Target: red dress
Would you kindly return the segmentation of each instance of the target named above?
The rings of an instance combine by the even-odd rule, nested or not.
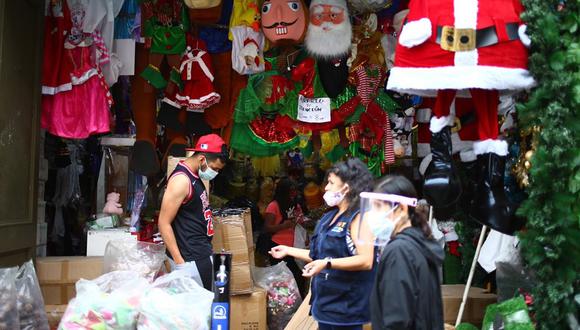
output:
[[[72,86],[71,90],[61,92],[55,95],[43,95],[42,102],[41,126],[53,135],[74,139],[82,139],[94,134],[107,133],[110,129],[110,112],[111,96],[102,76],[91,58],[92,48],[92,39],[86,38],[77,45],[65,42],[62,61],[68,60],[73,69],[65,73],[70,77]]]
[[[209,54],[205,50],[197,49],[192,50],[188,49],[182,60],[180,68],[181,78],[184,83],[183,90],[177,93],[175,98],[179,104],[187,108],[188,111],[203,112],[207,108],[219,102],[221,97],[215,90],[213,85],[214,77],[212,71],[211,59]]]

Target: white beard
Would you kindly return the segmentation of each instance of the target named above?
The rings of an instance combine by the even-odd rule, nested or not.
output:
[[[332,58],[346,55],[349,51],[352,41],[352,27],[348,17],[344,22],[339,25],[331,25],[332,29],[328,31],[324,31],[322,27],[311,24],[309,24],[305,40],[305,45],[308,52],[314,56],[320,58]],[[326,22],[322,24],[332,24]]]

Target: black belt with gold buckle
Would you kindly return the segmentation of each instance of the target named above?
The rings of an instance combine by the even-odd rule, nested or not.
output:
[[[450,26],[438,26],[437,28],[436,43],[441,45],[442,49],[455,52],[460,51],[468,51],[497,44],[500,41],[496,30],[496,26],[491,26],[487,28],[477,30],[471,29],[461,29]],[[511,41],[519,39],[518,31],[519,23],[507,23],[505,25],[508,38]]]

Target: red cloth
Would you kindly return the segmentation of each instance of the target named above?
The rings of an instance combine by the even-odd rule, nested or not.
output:
[[[292,247],[294,243],[294,227],[290,228],[284,229],[273,234],[271,239],[274,242],[281,245],[286,245]],[[278,203],[276,201],[272,201],[266,208],[265,213],[274,215],[275,219],[274,225],[277,225],[281,223],[283,219]]]

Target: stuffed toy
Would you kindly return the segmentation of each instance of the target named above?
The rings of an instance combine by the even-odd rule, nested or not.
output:
[[[503,186],[503,178],[508,147],[507,143],[499,139],[499,132],[497,107],[501,91],[515,91],[532,87],[534,82],[527,69],[529,39],[525,33],[525,27],[520,18],[523,8],[519,0],[500,0],[494,1],[410,0],[409,11],[399,36],[394,65],[386,88],[396,91],[428,96],[437,96],[430,122],[432,161],[425,178],[424,193],[429,202],[435,206],[447,206],[456,202],[460,196],[461,185],[452,162],[451,127],[455,120],[450,114],[450,107],[456,95],[469,96],[474,100],[478,137],[473,146],[480,171],[477,193],[474,199],[472,215],[479,221],[502,233],[513,233],[515,207],[507,200]]]
[[[324,90],[329,97],[334,98],[338,96],[346,87],[348,79],[348,69],[347,62],[349,50],[352,42],[352,26],[350,22],[348,8],[345,0],[313,0],[310,5],[310,19],[307,32],[305,39],[305,45],[307,50],[317,61],[317,67]]]
[[[120,199],[120,194],[115,192],[114,192],[107,194],[106,202],[103,209],[103,213],[112,214],[122,215],[123,213],[122,205],[119,203]]]
[[[265,63],[263,55],[263,50],[265,41],[264,36],[261,32],[255,32],[251,28],[244,26],[238,26],[231,29],[233,36],[232,65],[233,69],[240,74],[252,74],[264,71],[265,67]]]
[[[230,28],[229,39],[233,41],[234,36],[232,29],[238,26],[246,26],[250,28],[255,32],[259,32],[260,28],[260,13],[258,4],[256,0],[233,0],[233,11],[230,20],[229,24]]]

